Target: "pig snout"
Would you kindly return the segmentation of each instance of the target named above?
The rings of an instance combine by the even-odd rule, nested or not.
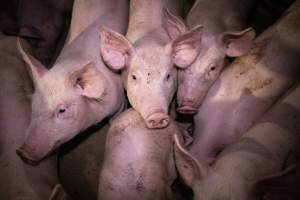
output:
[[[17,155],[26,163],[30,165],[33,165],[34,166],[38,165],[41,159],[35,157],[33,153],[33,150],[29,147],[27,145],[23,145],[23,146],[16,150]]]
[[[146,124],[148,128],[154,129],[158,129],[167,127],[169,124],[169,122],[170,120],[168,115],[164,113],[160,112],[157,112],[153,113],[146,118]]]
[[[183,100],[179,105],[177,109],[178,112],[184,114],[196,114],[198,110],[198,109],[194,102],[196,101],[188,99],[187,100]]]

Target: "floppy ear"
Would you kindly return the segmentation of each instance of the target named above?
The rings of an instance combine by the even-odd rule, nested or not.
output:
[[[165,20],[165,25],[164,23],[167,32],[172,41],[180,35],[186,32],[188,29],[183,20],[178,17],[177,17],[170,12],[167,8],[164,8],[163,11],[164,16]]]
[[[69,79],[72,86],[78,90],[79,90],[80,94],[86,97],[91,98],[97,100],[101,99],[102,96],[104,92],[103,77],[101,73],[96,69],[95,65],[91,62],[82,67],[82,68],[78,70],[73,72],[69,75]]]
[[[21,39],[19,38],[17,38],[17,46],[18,50],[20,53],[23,59],[30,69],[30,73],[34,83],[36,84],[41,77],[48,71],[45,66],[41,64],[37,59],[30,55],[26,53],[21,43]]]
[[[181,35],[175,39],[172,43],[172,55],[173,61],[177,67],[181,68],[185,68],[189,66],[194,62],[198,55],[200,51],[201,39],[203,28],[202,26],[197,26],[191,30]]]
[[[222,41],[224,44],[226,48],[226,55],[230,57],[237,57],[242,55],[248,52],[251,48],[256,34],[254,29],[251,27],[238,32],[229,32],[225,33],[220,37],[222,37]]]
[[[274,175],[265,177],[257,181],[254,185],[254,193],[257,195],[261,195],[266,193],[269,192],[273,194],[288,194],[298,190],[300,185],[299,180],[300,177],[299,168],[296,167],[296,165],[292,165],[285,170]]]
[[[174,145],[175,161],[176,167],[181,177],[186,185],[192,188],[195,180],[199,180],[206,176],[208,172],[208,168],[200,164],[183,146],[182,143],[179,138],[178,135],[174,134],[173,137],[175,143]]]
[[[108,66],[114,70],[119,70],[124,68],[129,62],[134,50],[134,48],[130,42],[122,35],[108,28],[102,26],[99,30],[100,34],[100,49],[101,55],[104,61]]]

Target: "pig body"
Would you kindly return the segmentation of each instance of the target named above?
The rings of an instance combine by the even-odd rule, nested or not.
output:
[[[181,55],[185,45],[189,45],[192,41],[182,33],[186,33],[186,26],[178,17],[180,1],[166,1],[162,0],[146,1],[134,0],[130,2],[130,14],[128,31],[125,37],[115,32],[103,27],[101,31],[101,50],[102,56],[107,65],[116,70],[123,70],[122,73],[123,82],[126,89],[128,98],[131,105],[135,109],[141,114],[149,128],[163,128],[167,126],[169,121],[168,108],[176,89],[177,77],[177,71],[174,65],[176,58]],[[196,29],[189,35],[198,35],[200,30]],[[172,10],[175,15],[171,14],[168,10]]]
[[[18,157],[15,151],[24,141],[26,136],[25,130],[29,126],[31,109],[29,96],[32,92],[32,83],[29,74],[27,73],[26,66],[17,50],[17,41],[15,37],[9,37],[5,36],[0,38],[1,60],[0,58],[1,71],[0,75],[2,83],[0,94],[0,169],[0,175],[1,179],[0,188],[0,199],[11,200],[43,200],[47,199],[52,200],[64,199],[66,197],[59,185],[57,174],[57,160],[55,156],[50,157],[45,160],[37,167],[33,167],[26,164]]]
[[[286,162],[299,145],[300,117],[300,86],[298,82],[297,87],[295,87],[277,103],[248,131],[237,141],[226,148],[218,157],[214,164],[210,167],[200,162],[183,148],[178,139],[176,143],[175,158],[178,170],[187,184],[194,189],[194,200],[203,199],[207,200],[220,199],[251,200],[256,199],[265,192],[278,192],[282,195],[284,191],[284,184],[270,191],[266,189],[272,189],[272,185],[276,187],[277,181],[288,174],[288,170],[282,173],[287,164]],[[283,199],[290,199],[287,194]],[[292,186],[297,191],[299,189]]]
[[[192,29],[198,26],[202,26],[202,32],[201,36],[195,44],[186,50],[187,52],[186,58],[192,53],[196,54],[185,63],[181,63],[180,67],[182,68],[178,73],[178,85],[177,100],[178,106],[177,111],[183,113],[192,114],[196,114],[208,90],[219,76],[225,65],[228,62],[227,57],[238,57],[250,50],[255,34],[255,32],[252,28],[242,29],[245,28],[248,16],[255,4],[256,0],[221,0],[217,1],[203,0],[196,0],[187,17],[187,24]]]
[[[32,96],[32,109],[31,122],[27,132],[28,135],[24,144],[18,151],[20,156],[30,163],[35,164],[56,148],[90,126],[101,121],[105,118],[110,117],[122,110],[124,103],[124,94],[122,85],[120,75],[108,69],[104,64],[100,56],[99,37],[98,28],[103,25],[108,26],[120,32],[124,32],[126,28],[127,14],[127,1],[119,0],[101,2],[106,5],[100,10],[98,19],[69,44],[66,44],[56,62],[50,70],[46,70],[36,59],[26,53],[22,47],[19,47],[21,53],[31,70],[32,77],[34,81],[35,92]]]
[[[296,41],[300,41],[300,30],[298,25],[300,13],[297,7],[299,3],[295,3],[280,20],[256,39],[254,48],[246,55],[237,59],[225,69],[209,91],[203,103],[194,119],[195,123],[194,142],[190,149],[193,155],[201,161],[210,162],[214,159],[216,154],[224,147],[237,139],[251,127],[278,99],[295,81],[299,79],[300,68],[299,67],[300,63],[298,58],[300,54],[300,47]]]
[[[125,199],[172,199],[171,185],[176,177],[175,167],[173,158],[172,135],[177,133],[181,138],[181,133],[175,122],[171,121],[170,125],[164,129],[148,129],[142,117],[135,110],[131,109],[124,112],[115,119],[112,124],[107,135],[103,166],[100,174],[98,199],[106,199],[110,200]]]

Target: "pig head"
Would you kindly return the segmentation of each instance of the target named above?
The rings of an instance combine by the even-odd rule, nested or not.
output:
[[[133,42],[127,38],[103,26],[100,30],[101,40],[101,53],[104,60],[108,66],[115,70],[122,70],[123,82],[126,89],[129,101],[133,108],[139,112],[145,121],[148,128],[165,128],[169,123],[168,108],[176,90],[177,84],[177,69],[173,66],[178,62],[186,62],[186,59],[191,59],[195,58],[194,51],[191,51],[187,48],[198,44],[194,44],[199,38],[201,34],[201,27],[198,27],[189,32],[186,32],[186,27],[182,21],[165,9],[162,21],[162,27],[156,29]]]
[[[37,60],[33,57],[25,52],[19,40],[18,47],[20,52],[24,60],[28,65],[33,79],[35,90],[31,98],[32,104],[31,122],[26,132],[26,136],[25,143],[16,151],[25,161],[31,164],[36,164],[52,151],[65,142],[71,139],[81,131],[111,115],[119,110],[123,102],[123,93],[121,85],[116,83],[100,70],[96,68],[96,64],[103,63],[98,60],[86,60],[73,58],[73,62],[69,62],[56,63],[56,65],[65,65],[63,66],[56,66],[48,70]],[[74,70],[66,65],[74,65]]]

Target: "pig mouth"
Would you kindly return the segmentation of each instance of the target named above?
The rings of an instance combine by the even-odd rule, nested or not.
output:
[[[38,165],[40,161],[39,160],[34,158],[30,156],[30,153],[29,153],[22,147],[18,149],[17,148],[16,152],[19,157],[26,163],[33,166],[37,166]]]
[[[182,106],[181,106],[177,108],[177,112],[184,114],[196,114],[198,111],[198,109],[191,106],[184,105]]]

